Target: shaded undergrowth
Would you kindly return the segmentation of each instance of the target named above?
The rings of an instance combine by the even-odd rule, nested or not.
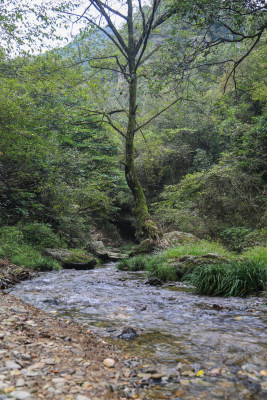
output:
[[[27,268],[40,271],[41,270],[55,270],[61,268],[59,262],[49,257],[44,256],[42,253],[43,248],[47,246],[52,246],[59,245],[60,241],[58,237],[53,233],[49,226],[42,224],[31,224],[25,226],[25,230],[17,227],[13,227],[5,226],[0,228],[0,258],[6,259],[10,260],[13,264]]]

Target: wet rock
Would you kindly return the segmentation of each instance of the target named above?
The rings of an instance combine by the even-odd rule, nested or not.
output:
[[[147,285],[158,286],[162,286],[163,284],[163,283],[159,278],[153,277],[149,277],[148,279],[144,281],[144,284]]]
[[[185,371],[189,370],[189,365],[185,363],[179,362],[176,367],[178,371],[182,372]]]
[[[255,365],[248,363],[246,364],[245,364],[241,366],[242,370],[246,372],[251,373],[255,372],[257,369],[257,367]]]
[[[128,255],[120,253],[115,249],[113,250],[107,249],[102,241],[92,241],[88,243],[85,250],[93,254],[99,258],[104,261],[117,261],[121,259],[129,257],[128,256]]]
[[[44,254],[49,256],[60,262],[64,269],[65,268],[71,268],[81,270],[86,269],[90,269],[94,268],[97,263],[95,259],[92,255],[85,252],[78,251],[72,251],[64,249],[52,249],[48,248],[44,250]]]
[[[136,330],[134,328],[130,327],[124,327],[122,330],[122,331],[117,337],[121,339],[128,340],[133,340],[136,336],[137,338],[138,334]]]
[[[56,306],[60,305],[60,303],[58,299],[56,298],[52,298],[54,299],[49,299],[43,300],[43,304],[44,303],[48,304],[52,306]]]

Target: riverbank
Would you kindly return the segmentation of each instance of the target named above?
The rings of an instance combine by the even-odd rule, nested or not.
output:
[[[83,400],[124,399],[129,398],[128,394],[134,394],[132,375],[134,375],[134,371],[128,368],[132,361],[119,358],[115,348],[107,344],[92,332],[66,319],[60,318],[53,314],[42,311],[10,295],[0,291],[0,400],[12,398],[20,400],[37,399]],[[3,286],[14,284],[27,277],[22,272],[8,262],[1,260],[0,268]]]

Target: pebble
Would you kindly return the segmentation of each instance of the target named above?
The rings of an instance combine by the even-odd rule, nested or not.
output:
[[[26,383],[24,379],[21,378],[16,381],[16,386],[19,387],[24,386]]]
[[[104,366],[109,367],[107,368],[111,368],[114,367],[115,363],[115,360],[110,358],[108,358],[103,361]]]
[[[75,397],[75,400],[92,400],[92,399],[86,396],[82,395],[79,395]]]
[[[22,367],[18,364],[13,361],[6,361],[5,366],[6,364],[6,368],[11,369],[21,369]]]
[[[23,391],[13,391],[12,394],[12,396],[16,398],[18,400],[24,400],[32,398],[32,396],[29,392]]]
[[[54,365],[56,363],[54,358],[49,358],[41,360],[46,364],[49,365]]]

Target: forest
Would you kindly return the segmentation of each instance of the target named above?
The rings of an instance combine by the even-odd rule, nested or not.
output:
[[[266,260],[266,138],[266,9],[264,1],[244,0],[183,1],[168,0],[113,2],[91,1],[81,10],[80,2],[47,2],[30,7],[28,3],[1,0],[0,119],[0,257],[11,260],[15,264],[41,270],[58,268],[58,263],[43,254],[45,248],[76,248],[77,255],[98,231],[110,239],[109,245],[120,248],[125,252],[144,240],[153,245],[162,242],[165,233],[176,231],[194,235],[202,244],[213,243],[216,252],[216,246],[224,246],[232,255],[253,254],[262,267]],[[72,37],[68,44],[62,42],[63,31],[57,31],[59,25],[70,29],[80,23],[80,31]],[[50,38],[59,38],[50,50],[44,49]],[[128,268],[126,260],[121,268]]]
[[[218,400],[263,400],[267,392],[266,342],[267,280],[266,218],[267,168],[267,17],[266,0],[0,0],[0,400]]]

